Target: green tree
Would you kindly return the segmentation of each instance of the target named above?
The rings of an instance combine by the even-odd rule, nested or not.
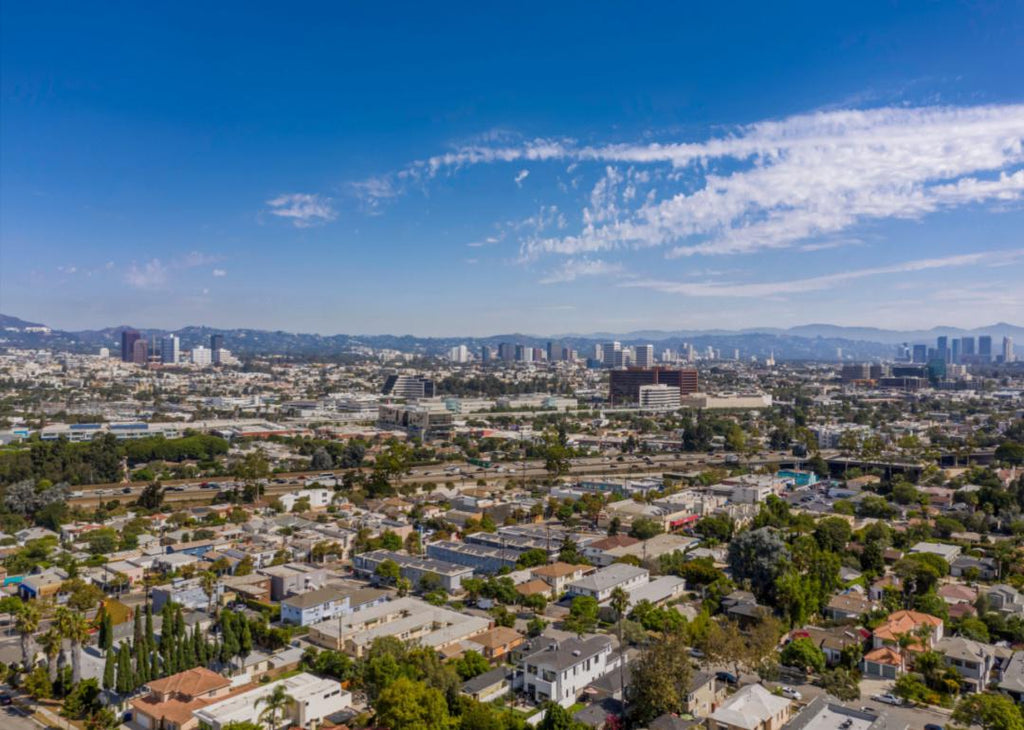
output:
[[[663,532],[662,525],[652,519],[644,517],[640,517],[633,521],[629,533],[630,536],[640,540],[646,540]]]
[[[638,726],[644,726],[660,715],[667,713],[680,714],[688,710],[687,701],[692,672],[685,639],[681,633],[672,633],[646,647],[633,667],[631,682],[627,692],[631,720]]]
[[[1021,708],[1005,695],[985,692],[965,695],[956,706],[952,715],[952,721],[964,727],[979,725],[985,730],[1024,730],[1024,717],[1021,712]]]
[[[27,671],[30,666],[33,653],[32,649],[33,637],[40,625],[40,613],[36,603],[24,603],[18,613],[15,622],[15,627],[20,636],[22,659],[22,666]]]
[[[813,671],[819,673],[824,672],[826,661],[825,656],[821,649],[808,638],[797,638],[787,644],[781,653],[780,661],[783,665],[800,669]]]
[[[392,730],[449,730],[452,726],[449,710],[443,694],[438,690],[428,686],[424,683],[400,676],[381,692],[374,706],[376,713],[376,724]]]
[[[453,662],[453,665],[460,678],[464,681],[471,679],[484,673],[490,669],[490,665],[486,658],[476,651],[468,650],[458,659]]]
[[[564,629],[581,635],[593,632],[597,625],[598,617],[598,602],[591,596],[576,596],[571,603],[569,615],[563,620]]]
[[[823,689],[829,694],[843,701],[852,701],[860,699],[860,690],[859,685],[860,677],[858,673],[846,668],[838,667],[832,670],[826,671],[821,674],[820,683]]]
[[[165,491],[158,480],[144,487],[136,502],[137,506],[152,511],[159,510],[163,504],[165,496]]]

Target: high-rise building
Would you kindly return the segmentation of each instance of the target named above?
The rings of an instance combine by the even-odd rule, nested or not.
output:
[[[927,362],[928,356],[928,349],[927,345],[921,344],[915,344],[913,347],[912,362],[914,363],[923,364]]]
[[[488,364],[491,362],[493,354],[491,347],[484,345],[480,349],[481,364]]]
[[[132,347],[132,351],[131,362],[141,365],[145,365],[148,363],[149,353],[148,343],[144,340],[140,338],[134,340]]]
[[[511,343],[499,343],[498,353],[499,359],[505,362],[513,362],[516,358],[516,352],[517,346]]]
[[[975,338],[972,336],[968,336],[961,339],[961,357],[965,360],[969,360],[974,357],[976,353],[975,344]]]
[[[604,357],[603,353],[604,351],[602,344],[597,343],[593,347],[593,360],[598,363],[603,363]]]
[[[469,360],[469,351],[466,345],[458,345],[451,348],[449,352],[449,358],[451,362],[461,364],[467,363]]]
[[[992,358],[992,337],[988,335],[983,335],[978,337],[978,356],[980,361],[986,363],[991,362]]]
[[[604,366],[610,368],[615,367],[616,359],[616,354],[621,352],[621,344],[617,340],[603,345],[603,360]]]
[[[210,349],[214,352],[224,347],[224,336],[221,334],[212,334],[210,340]]]
[[[654,364],[654,349],[653,345],[638,345],[635,350],[635,362],[638,367],[652,367]]]
[[[1011,363],[1015,362],[1015,355],[1012,337],[1004,336],[1002,342],[1002,358],[1004,363]]]
[[[134,352],[134,343],[140,340],[141,336],[139,332],[133,329],[124,329],[121,334],[121,358],[123,362],[133,362]]]
[[[547,344],[547,359],[551,362],[557,362],[563,360],[563,346],[561,342],[555,341],[549,341]]]
[[[951,342],[951,347],[950,362],[955,363],[959,363],[961,359],[961,340],[958,338],[954,338]]]
[[[202,346],[197,346],[191,350],[190,357],[191,363],[200,367],[209,367],[212,363],[212,351]]]
[[[947,336],[940,336],[937,338],[936,351],[936,358],[941,360],[946,363],[950,362],[950,353]]]
[[[177,364],[180,353],[180,347],[179,338],[175,335],[171,334],[161,340],[161,349],[160,347],[161,361],[164,364]]]
[[[99,357],[105,359],[109,358],[110,354],[109,349],[105,347],[101,347],[99,350]]]
[[[698,391],[698,374],[696,369],[679,369],[663,367],[643,368],[614,369],[609,375],[609,400],[614,405],[639,402],[640,386],[663,384],[679,388],[681,395],[687,395]]]

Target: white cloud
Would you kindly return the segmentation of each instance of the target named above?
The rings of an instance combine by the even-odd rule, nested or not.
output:
[[[211,271],[213,277],[221,278],[227,276],[227,270],[219,268],[216,268]]]
[[[746,298],[768,298],[830,290],[846,282],[883,275],[902,274],[945,268],[955,268],[1002,263],[1007,264],[1024,258],[1024,248],[1003,251],[983,252],[909,261],[894,265],[845,271],[838,273],[800,279],[789,279],[773,282],[742,283],[728,282],[699,283],[637,278],[620,282],[620,287],[641,288],[693,297]]]
[[[574,281],[579,277],[590,276],[601,276],[619,273],[623,270],[621,264],[595,259],[579,258],[581,259],[567,259],[556,269],[549,272],[539,282],[543,284],[550,284]]]
[[[930,214],[972,204],[1006,206],[1024,199],[1024,104],[963,107],[888,107],[865,110],[828,110],[751,124],[700,142],[666,142],[581,145],[570,139],[538,139],[516,144],[475,143],[413,163],[387,179],[386,191],[394,196],[403,182],[426,183],[443,171],[450,175],[472,165],[559,161],[572,171],[599,166],[603,174],[579,214],[580,228],[569,234],[532,234],[520,230],[521,259],[530,260],[549,255],[578,256],[612,250],[663,247],[669,256],[738,254],[803,245],[821,248],[820,240],[845,233],[859,224],[889,219],[918,220]]]
[[[158,259],[154,258],[140,265],[132,263],[125,275],[126,282],[131,286],[138,289],[160,289],[167,283],[169,268]]]
[[[529,176],[530,172],[526,169],[522,169],[515,175],[514,181],[517,186],[521,188],[524,180]]]
[[[318,194],[300,193],[281,194],[267,201],[270,214],[290,220],[295,227],[304,228],[332,221],[338,217],[330,199]]]

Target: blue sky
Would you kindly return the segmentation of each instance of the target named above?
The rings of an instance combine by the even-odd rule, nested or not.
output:
[[[0,33],[0,311],[60,327],[215,325],[323,332],[441,334],[548,333],[793,325],[814,322],[892,327],[971,326],[1024,318],[1024,4],[1012,3],[792,3],[787,4],[588,4],[398,4],[140,3],[106,7],[53,3],[3,3]]]

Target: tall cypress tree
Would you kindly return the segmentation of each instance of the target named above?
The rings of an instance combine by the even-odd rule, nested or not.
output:
[[[118,655],[117,676],[116,682],[117,692],[126,697],[134,689],[133,682],[131,662],[131,656],[127,640],[120,644]]]
[[[153,624],[153,617],[151,608],[151,604],[147,603],[145,607],[145,633],[151,649],[155,649],[156,643]]]
[[[150,661],[149,676],[150,680],[159,678],[164,676],[161,672],[161,668],[158,651],[151,650],[149,657]]]
[[[145,645],[146,640],[144,632],[142,612],[136,609],[134,619],[134,646],[136,650],[138,650]]]
[[[247,618],[243,615],[242,620],[242,629],[240,639],[240,652],[243,657],[247,656],[251,653],[253,646],[253,640],[249,622]]]
[[[104,689],[111,690],[115,689],[116,664],[114,651],[107,651],[105,661],[102,685]]]

